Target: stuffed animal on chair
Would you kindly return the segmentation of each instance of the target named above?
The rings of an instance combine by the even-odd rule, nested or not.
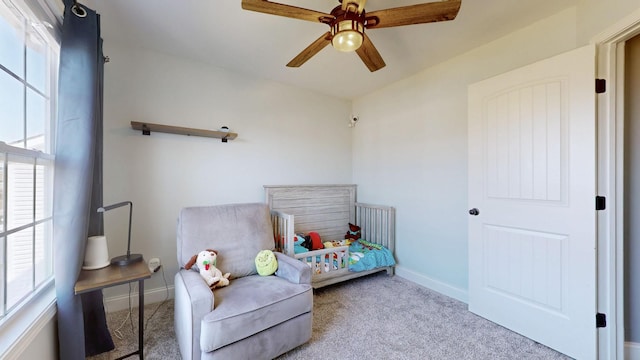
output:
[[[201,276],[212,290],[215,288],[223,287],[229,285],[229,279],[230,273],[223,274],[216,266],[217,258],[217,251],[209,249],[202,251],[190,259],[185,266],[185,269],[190,270],[196,263]]]

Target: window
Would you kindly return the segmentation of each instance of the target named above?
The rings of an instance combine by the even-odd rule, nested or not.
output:
[[[59,54],[59,44],[49,32],[50,25],[38,19],[23,0],[1,0],[0,5],[0,323],[17,311],[37,293],[52,283],[53,274],[52,219],[52,200],[54,159],[53,154],[55,134],[54,129],[56,109],[57,69]]]

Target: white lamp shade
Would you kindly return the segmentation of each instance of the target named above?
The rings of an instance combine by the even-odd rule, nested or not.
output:
[[[93,270],[103,268],[111,264],[110,263],[108,252],[107,241],[105,236],[93,236],[89,237],[86,245],[84,261],[82,269],[87,270]]]

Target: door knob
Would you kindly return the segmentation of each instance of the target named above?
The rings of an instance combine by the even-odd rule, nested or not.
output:
[[[473,208],[469,210],[469,214],[475,216],[479,215],[479,210],[477,208]]]

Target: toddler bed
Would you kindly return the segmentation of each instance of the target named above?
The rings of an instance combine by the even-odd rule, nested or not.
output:
[[[279,186],[265,185],[266,201],[270,207],[274,232],[276,250],[307,263],[312,269],[312,286],[317,288],[381,271],[385,271],[393,276],[395,263],[394,257],[395,239],[395,208],[388,206],[374,205],[356,202],[356,185],[289,185]],[[325,244],[330,245],[322,249],[296,253],[296,234],[317,232]],[[345,241],[345,235],[349,229],[349,223],[357,225],[361,228],[361,240],[350,243]]]

